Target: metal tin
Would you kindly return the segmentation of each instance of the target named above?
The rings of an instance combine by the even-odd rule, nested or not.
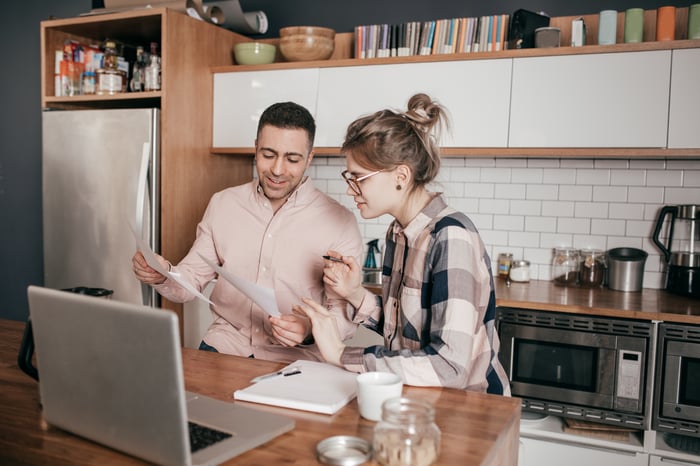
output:
[[[317,458],[319,462],[325,464],[343,466],[353,466],[362,464],[370,460],[372,456],[372,448],[370,442],[361,438],[352,436],[334,436],[325,439],[319,442],[316,447]]]
[[[509,275],[510,280],[514,282],[530,282],[530,262],[526,260],[517,260],[512,262],[510,270]]]

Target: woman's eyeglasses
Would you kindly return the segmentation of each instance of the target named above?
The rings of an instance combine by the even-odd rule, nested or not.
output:
[[[362,192],[359,183],[385,170],[378,170],[362,176],[358,177],[351,174],[347,169],[341,173],[341,175],[348,185],[357,195],[361,196]]]

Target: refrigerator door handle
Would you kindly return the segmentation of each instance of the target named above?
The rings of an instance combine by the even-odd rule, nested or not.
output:
[[[148,182],[147,184],[148,169],[151,149],[150,148],[150,142],[143,142],[142,155],[138,178],[138,190],[136,198],[136,207],[135,211],[136,215],[135,222],[136,231],[143,239],[143,234],[144,230],[143,223],[145,201],[145,197],[148,192]],[[148,243],[151,242],[149,237]]]

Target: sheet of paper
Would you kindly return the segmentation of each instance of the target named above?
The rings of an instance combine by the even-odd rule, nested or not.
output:
[[[187,281],[178,273],[168,271],[167,269],[160,264],[155,253],[151,249],[148,243],[141,238],[136,232],[134,228],[130,225],[131,230],[135,237],[138,249],[141,251],[148,265],[163,275],[177,283],[198,298],[210,304],[214,304],[209,299],[200,292],[191,284]]]
[[[279,311],[275,294],[273,289],[264,287],[241,278],[225,270],[219,265],[214,263],[200,254],[200,257],[222,277],[237,288],[270,315],[277,317],[281,315]]]

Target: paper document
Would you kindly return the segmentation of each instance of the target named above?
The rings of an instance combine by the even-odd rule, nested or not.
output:
[[[342,408],[356,396],[357,386],[356,381],[357,373],[350,372],[328,363],[303,360],[298,360],[272,375],[282,374],[277,377],[270,377],[262,376],[260,381],[240,390],[236,390],[233,395],[234,399],[327,414],[333,414]]]
[[[214,304],[209,299],[200,292],[191,284],[181,277],[180,273],[171,272],[160,264],[155,253],[151,249],[148,243],[141,238],[136,232],[134,228],[130,225],[131,230],[137,242],[137,247],[142,253],[148,265],[163,275],[177,283],[198,298],[210,304]]]
[[[264,287],[236,276],[222,268],[222,267],[199,254],[203,261],[211,267],[222,277],[237,288],[266,312],[272,316],[278,317],[281,315],[279,311],[275,294],[273,289]]]

